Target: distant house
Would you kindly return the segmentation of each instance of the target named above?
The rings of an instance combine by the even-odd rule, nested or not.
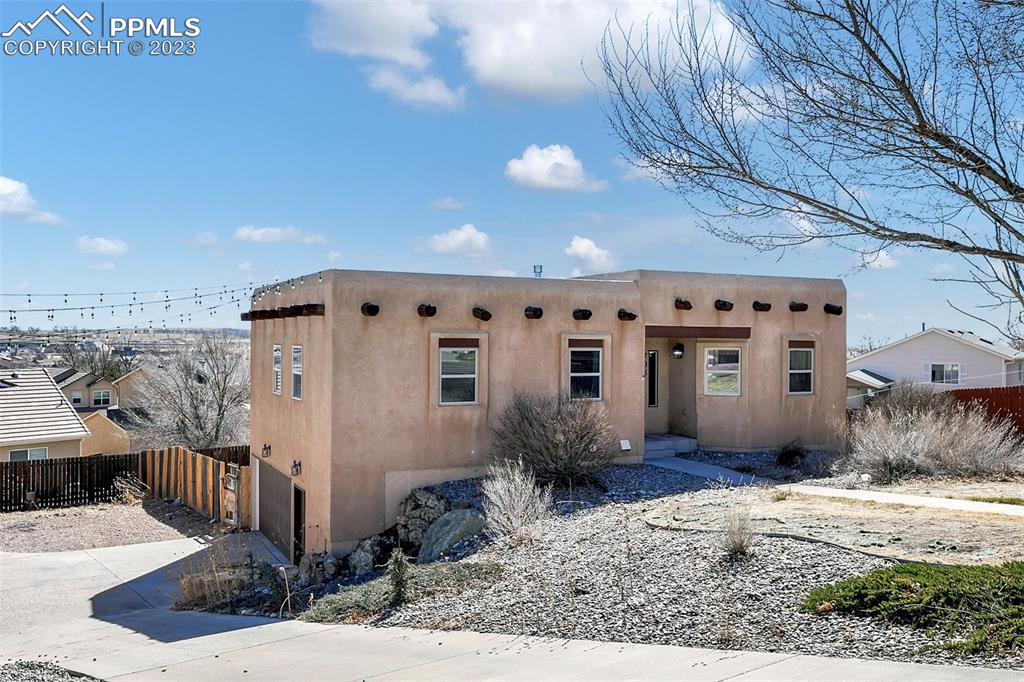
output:
[[[862,407],[865,399],[889,385],[902,380],[930,386],[936,390],[1012,386],[1024,383],[1024,352],[966,331],[937,328],[931,328],[854,358],[847,362],[847,406],[854,409]]]
[[[86,456],[98,454],[116,454],[129,452],[130,446],[130,439],[128,433],[117,423],[108,417],[104,411],[96,410],[82,416],[82,420],[87,427],[91,435],[82,442],[82,455]]]
[[[141,367],[137,367],[112,382],[116,391],[117,405],[123,409],[140,405],[142,401],[142,394],[144,390],[144,384],[149,375],[147,371]]]
[[[82,441],[91,435],[89,430],[46,370],[41,368],[28,368],[2,372],[0,376],[0,461],[38,460],[77,456],[82,455]]]
[[[141,391],[140,385],[147,375],[143,368],[137,368],[112,381],[90,372],[66,368],[51,368],[50,371],[55,382],[65,395],[72,406],[81,411],[102,410],[125,406],[137,401]]]

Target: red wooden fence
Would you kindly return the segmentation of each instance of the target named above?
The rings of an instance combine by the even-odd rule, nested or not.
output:
[[[1010,387],[959,389],[949,392],[959,401],[968,403],[975,402],[983,406],[991,416],[999,418],[1010,418],[1020,430],[1024,432],[1024,386],[1012,386]]]

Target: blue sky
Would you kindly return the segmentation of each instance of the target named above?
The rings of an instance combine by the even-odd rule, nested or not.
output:
[[[621,21],[661,15],[675,3],[539,5],[393,3],[329,5],[299,2],[110,2],[103,7],[107,16],[200,17],[202,29],[194,56],[0,56],[0,289],[5,294],[0,309],[28,307],[26,295],[50,292],[127,291],[272,281],[334,267],[528,276],[538,262],[549,276],[637,268],[844,278],[849,290],[849,336],[901,337],[927,325],[978,327],[946,306],[946,299],[971,307],[978,295],[967,287],[930,281],[963,270],[952,256],[892,250],[874,268],[862,269],[849,252],[828,245],[768,255],[721,242],[704,232],[683,200],[624,168],[584,69],[594,75],[594,46],[617,9]],[[0,27],[33,19],[55,3],[3,2]],[[51,324],[45,312],[19,314],[19,326],[82,323],[78,314],[57,314]],[[224,309],[193,323],[239,326],[236,309]],[[132,325],[138,318],[105,312],[103,324]],[[68,2],[69,8],[100,16],[99,2]]]

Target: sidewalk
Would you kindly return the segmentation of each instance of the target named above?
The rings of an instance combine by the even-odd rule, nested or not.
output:
[[[939,509],[962,512],[996,514],[1009,516],[1024,517],[1024,506],[1017,505],[983,502],[969,500],[885,492],[870,490],[833,488],[818,486],[795,484],[778,486],[782,489],[796,494],[863,501],[869,502]]]
[[[730,469],[706,463],[673,456],[666,457],[645,458],[643,463],[684,473],[712,481],[721,481],[733,485],[776,484],[774,480],[743,473]]]

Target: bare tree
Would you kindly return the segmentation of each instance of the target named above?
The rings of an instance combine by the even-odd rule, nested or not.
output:
[[[67,340],[54,345],[54,350],[60,358],[63,363],[78,371],[88,372],[110,380],[116,379],[129,371],[125,369],[123,365],[115,354],[113,348],[105,344],[86,345],[74,340]]]
[[[847,357],[851,359],[886,346],[892,341],[889,337],[876,337],[865,333],[857,343],[847,345]]]
[[[166,360],[163,367],[148,371],[139,393],[142,402],[130,408],[132,447],[161,447],[181,445],[194,449],[244,443],[248,438],[250,387],[247,349],[223,336],[203,335],[194,346],[177,351]]]
[[[1024,9],[1022,3],[960,0],[727,0],[728,36],[681,12],[667,28],[610,26],[600,48],[608,90],[607,118],[633,166],[685,199],[705,217],[704,227],[721,238],[765,250],[785,249],[825,238],[856,253],[868,265],[893,246],[948,252],[962,258],[968,275],[949,279],[979,286],[988,297],[982,307],[1007,314],[999,329],[1012,338],[1021,338],[1024,300],[1024,187],[1019,176],[1023,159]]]

